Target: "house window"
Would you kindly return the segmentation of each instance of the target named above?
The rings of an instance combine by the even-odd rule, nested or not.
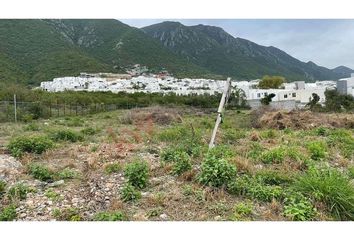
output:
[[[292,93],[292,97],[296,97],[296,93]]]
[[[260,98],[261,96],[261,94],[259,93],[257,93],[257,97]]]
[[[268,93],[266,92],[263,94],[266,96],[268,96]]]
[[[287,98],[289,96],[286,94],[284,94],[284,98]]]

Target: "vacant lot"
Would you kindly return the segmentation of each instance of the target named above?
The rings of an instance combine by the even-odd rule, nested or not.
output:
[[[226,111],[216,139],[217,146],[209,152],[207,147],[216,116],[214,112],[195,109],[151,107],[145,109],[125,110],[82,117],[59,118],[14,124],[0,124],[0,220],[68,220],[72,221],[109,220],[264,220],[354,220],[354,145],[353,116],[345,115],[343,124],[331,124],[331,114],[316,115],[312,125],[299,120],[299,124],[291,124],[295,114],[266,113],[262,116],[253,114],[249,111]],[[341,115],[336,114],[332,121],[341,123]],[[311,123],[311,114],[301,113],[307,121]],[[320,118],[325,119],[321,125]]]

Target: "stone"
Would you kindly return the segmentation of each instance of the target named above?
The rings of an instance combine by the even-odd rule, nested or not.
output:
[[[64,184],[64,180],[61,180],[51,183],[48,184],[49,187],[56,187]]]
[[[159,216],[162,220],[167,220],[168,219],[168,215],[164,213]]]

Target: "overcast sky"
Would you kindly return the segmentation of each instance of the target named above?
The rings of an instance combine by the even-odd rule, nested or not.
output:
[[[178,21],[185,25],[193,25],[202,24],[222,27],[227,32],[236,37],[245,38],[261,45],[277,47],[302,61],[312,61],[319,65],[329,68],[333,68],[342,65],[347,66],[354,69],[354,19],[350,20],[280,20],[242,19],[232,20],[226,19],[204,19],[200,20],[194,19],[122,19],[119,20],[131,26],[142,27],[168,20],[174,21]]]

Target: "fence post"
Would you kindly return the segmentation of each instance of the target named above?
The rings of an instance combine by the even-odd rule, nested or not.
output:
[[[14,111],[15,123],[17,123],[17,107],[16,94],[14,94]]]

